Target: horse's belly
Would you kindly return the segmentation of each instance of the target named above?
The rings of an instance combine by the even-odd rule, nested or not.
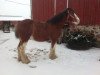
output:
[[[33,32],[32,37],[35,39],[33,40],[40,41],[44,41],[48,40],[49,34],[49,30],[47,26],[43,23],[38,23],[34,24],[33,28]]]
[[[41,41],[46,41],[50,39],[48,38],[47,34],[43,33],[39,32],[41,33],[37,33],[32,35],[33,39],[34,40],[39,41],[43,42]]]

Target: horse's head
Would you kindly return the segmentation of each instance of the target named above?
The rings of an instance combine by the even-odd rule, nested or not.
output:
[[[80,19],[79,18],[76,14],[73,9],[69,8],[66,9],[67,19],[67,23],[70,24],[78,25],[80,23]]]

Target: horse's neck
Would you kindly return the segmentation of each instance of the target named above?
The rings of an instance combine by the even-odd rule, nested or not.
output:
[[[62,25],[62,27],[65,23],[65,20],[67,19],[63,18],[59,23],[58,21],[58,25]]]

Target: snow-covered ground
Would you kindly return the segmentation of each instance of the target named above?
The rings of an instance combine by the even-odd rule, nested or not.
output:
[[[12,33],[3,33],[1,30],[0,32],[0,75],[100,75],[100,60],[99,62],[100,56],[100,49],[98,48],[93,48],[89,50],[83,51],[81,51],[71,50],[65,47],[64,44],[58,45],[56,47],[56,51],[58,58],[54,60],[50,60],[48,57],[50,45],[50,43],[44,42],[38,42],[31,40],[29,40],[29,41],[26,48],[26,52],[28,56],[31,61],[32,62],[28,64],[24,64],[22,63],[17,61],[17,48],[16,50],[19,41],[20,40],[16,39],[13,31],[10,32]]]

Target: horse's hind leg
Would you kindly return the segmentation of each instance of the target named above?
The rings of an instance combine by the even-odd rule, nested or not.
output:
[[[22,63],[28,64],[30,61],[27,56],[26,54],[25,56],[25,49],[26,43],[21,41],[20,40],[18,47],[18,61],[22,61]]]
[[[57,58],[55,51],[55,43],[53,41],[51,44],[50,55],[49,53],[49,58],[52,59],[52,60]]]
[[[17,49],[18,49],[18,61],[21,61],[20,49],[20,45],[23,43],[20,41]]]

